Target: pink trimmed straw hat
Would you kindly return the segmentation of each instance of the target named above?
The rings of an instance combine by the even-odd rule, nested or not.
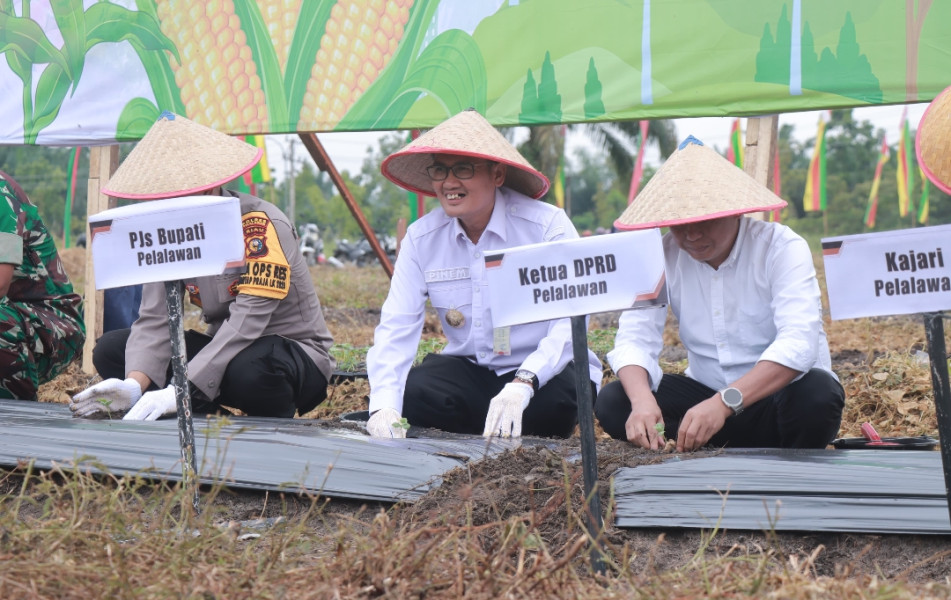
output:
[[[934,98],[927,108],[918,126],[916,137],[916,153],[919,165],[926,176],[940,189],[946,193],[951,194],[951,86]]]
[[[549,181],[542,173],[532,167],[528,161],[483,117],[475,109],[467,109],[450,118],[423,134],[400,150],[387,157],[381,165],[382,174],[397,185],[410,191],[430,196],[435,196],[434,186],[424,169],[432,164],[432,154],[441,153],[473,157],[498,162],[508,166],[504,185],[536,200],[544,195],[549,188]]]
[[[783,208],[787,203],[715,151],[703,145],[699,140],[690,135],[668,159],[615,222],[616,228],[624,230],[637,230],[678,225],[759,211],[770,211]]]
[[[159,199],[191,195],[225,184],[250,170],[262,157],[264,151],[241,140],[196,123],[188,119],[166,111],[161,115],[122,163],[103,189],[103,193],[116,197],[143,200]]]

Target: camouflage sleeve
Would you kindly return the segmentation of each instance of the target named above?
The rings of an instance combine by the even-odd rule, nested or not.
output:
[[[19,235],[17,216],[11,204],[10,191],[3,185],[0,189],[0,263],[5,263],[21,265],[23,256],[23,240]]]

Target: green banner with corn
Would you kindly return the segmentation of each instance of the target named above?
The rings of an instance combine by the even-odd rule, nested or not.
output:
[[[749,115],[816,109],[929,101],[951,82],[947,56],[951,56],[951,2],[890,0],[677,0],[207,0],[0,0],[0,98],[4,124],[0,131],[0,143],[75,145],[139,139],[164,109],[230,134],[243,134],[410,129],[429,127],[471,106],[500,126],[702,116]]]

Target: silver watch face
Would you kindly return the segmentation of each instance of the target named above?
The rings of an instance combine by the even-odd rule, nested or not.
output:
[[[727,388],[721,392],[721,395],[725,404],[729,407],[735,410],[742,407],[742,394],[737,388]]]

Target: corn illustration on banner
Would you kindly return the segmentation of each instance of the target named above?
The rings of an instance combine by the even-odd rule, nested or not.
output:
[[[164,109],[230,134],[250,134],[427,128],[470,106],[499,126],[701,116],[748,115],[815,109],[929,101],[948,84],[947,56],[951,55],[951,2],[886,0],[758,0],[752,3],[735,0],[583,0],[0,0],[0,109],[4,115],[0,143],[73,145],[139,139]]]

